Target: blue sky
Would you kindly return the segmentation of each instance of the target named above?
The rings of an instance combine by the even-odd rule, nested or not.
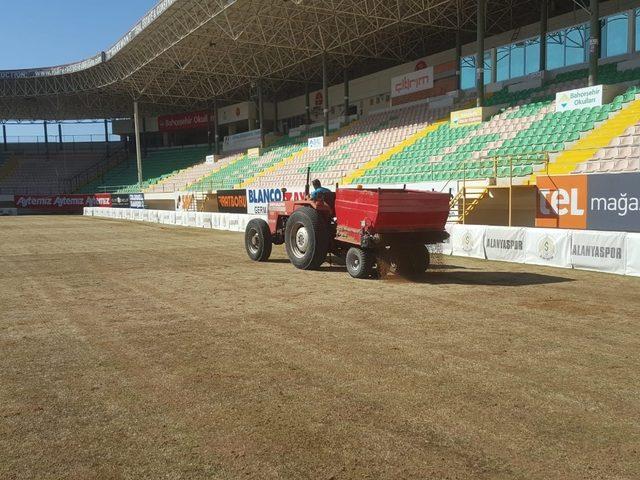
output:
[[[112,45],[125,33],[150,9],[156,4],[154,0],[2,0],[0,7],[0,18],[3,46],[0,50],[0,70],[57,65],[77,61],[96,54]],[[63,134],[78,134],[99,133],[103,131],[103,125],[65,125]],[[8,135],[42,135],[42,126],[7,125]],[[57,134],[57,126],[52,125],[49,134]]]

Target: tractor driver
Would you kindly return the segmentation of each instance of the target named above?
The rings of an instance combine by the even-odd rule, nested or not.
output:
[[[330,190],[322,186],[320,180],[316,179],[312,181],[312,185],[314,189],[308,197],[312,200],[321,200],[330,206],[332,210],[335,208],[335,194]]]
[[[322,186],[320,180],[316,179],[312,181],[312,185],[314,189],[310,195],[310,200],[317,200],[322,199],[326,201],[332,192],[328,189]]]

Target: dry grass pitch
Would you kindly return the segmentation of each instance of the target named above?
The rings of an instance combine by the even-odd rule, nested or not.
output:
[[[342,268],[328,267],[319,272],[301,272],[284,261],[283,249],[277,246],[272,263],[255,265],[247,259],[240,234],[76,217],[21,217],[0,219],[0,479],[446,479],[636,479],[640,477],[640,281],[633,278],[451,258],[416,284],[391,277],[385,281],[352,280]]]

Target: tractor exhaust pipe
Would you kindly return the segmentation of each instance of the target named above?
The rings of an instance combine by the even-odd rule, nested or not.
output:
[[[308,197],[310,193],[310,167],[311,166],[307,167],[306,181],[305,188],[305,197]]]

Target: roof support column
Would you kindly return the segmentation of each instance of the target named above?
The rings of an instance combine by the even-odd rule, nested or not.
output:
[[[108,121],[107,119],[104,119],[104,125],[105,143],[105,147],[106,155],[109,156],[110,154],[109,134]]]
[[[64,149],[62,131],[62,124],[60,123],[58,123],[58,130],[59,146],[59,150],[61,150],[62,151]]]
[[[323,93],[323,114],[324,130],[323,132],[325,137],[329,135],[329,110],[328,87],[328,76],[327,69],[326,54],[323,53],[322,58],[322,71]]]
[[[274,130],[277,134],[278,133],[280,132],[279,123],[278,100],[277,96],[274,96],[273,100],[274,110]]]
[[[2,125],[3,139],[3,145],[4,151],[7,151],[8,149],[8,143],[7,138],[6,125],[4,124]]]
[[[265,148],[265,139],[264,116],[264,102],[262,84],[262,79],[258,83],[258,113],[260,133],[260,148]]]
[[[539,67],[542,78],[543,84],[546,79],[547,61],[547,43],[548,21],[549,12],[548,7],[548,0],[541,0],[541,9],[540,32],[540,51],[539,55],[540,59],[540,67]]]
[[[213,132],[212,117],[213,113],[211,108],[210,105],[206,112],[207,118],[207,133],[208,153],[212,155],[213,143],[213,137],[214,133]]]
[[[305,82],[305,123],[307,126],[311,124],[310,100],[309,84]]]
[[[147,156],[148,148],[148,139],[146,133],[147,132],[146,125],[146,117],[142,117],[142,138],[143,154],[145,158]]]
[[[44,135],[45,153],[48,158],[49,153],[48,136],[48,128],[47,123],[45,120],[43,123]]]
[[[599,8],[599,4],[598,0],[590,0],[590,30],[589,53],[589,86],[597,85],[598,81],[598,63],[600,52],[600,31]]]
[[[138,185],[141,186],[143,181],[142,162],[141,144],[140,137],[140,126],[139,115],[138,102],[134,100],[134,125],[135,135],[136,153],[137,167]]]
[[[485,89],[484,88],[484,51],[485,29],[485,22],[486,0],[478,0],[477,21],[477,42],[476,65],[476,77],[477,99],[477,106],[480,107],[484,106]]]
[[[344,123],[345,125],[349,123],[349,103],[350,105],[349,98],[350,94],[349,89],[349,73],[347,68],[345,66],[344,73]]]
[[[217,98],[214,98],[213,109],[214,107],[214,154],[218,155],[220,153],[219,148],[219,120],[218,103]]]
[[[455,58],[456,65],[455,68],[456,81],[456,85],[455,90],[461,90],[461,70],[462,48],[461,31],[458,29],[456,32]]]
[[[628,53],[632,54],[636,52],[636,26],[637,18],[635,14],[635,10],[628,10],[629,25],[628,46]]]

